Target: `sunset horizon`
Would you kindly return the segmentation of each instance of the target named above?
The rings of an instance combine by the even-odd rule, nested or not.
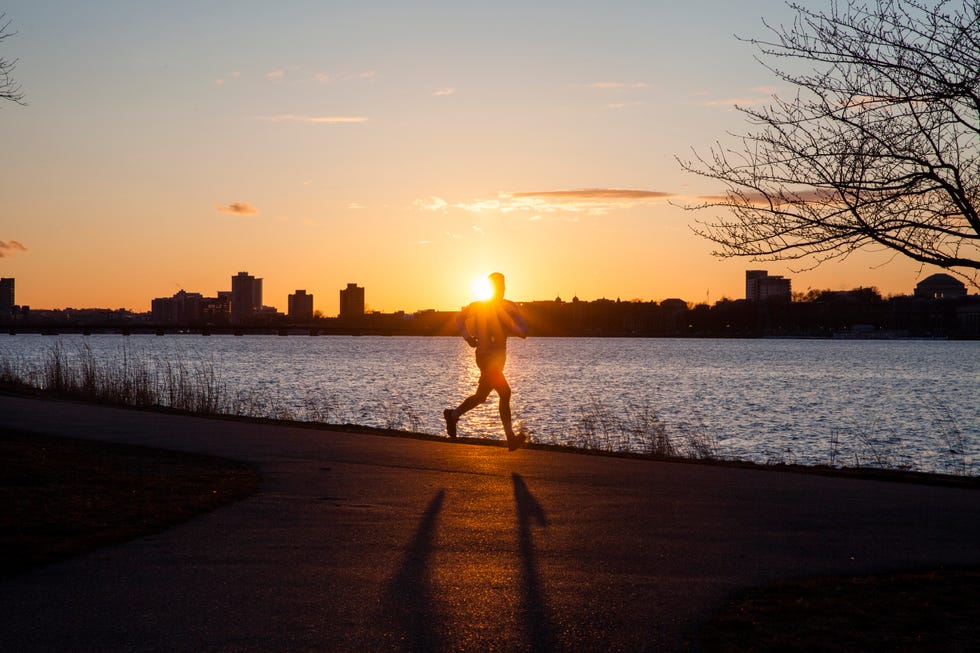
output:
[[[369,308],[376,311],[455,310],[472,299],[472,279],[498,269],[507,275],[510,295],[520,301],[566,298],[706,302],[743,297],[745,269],[761,269],[791,278],[794,291],[875,287],[884,295],[906,294],[937,269],[873,249],[824,263],[716,258],[714,245],[693,232],[699,223],[719,218],[718,212],[685,210],[725,190],[682,170],[676,159],[705,151],[746,127],[735,106],[757,106],[790,91],[754,60],[752,47],[734,36],[759,35],[767,23],[791,22],[793,13],[783,2],[756,0],[745,5],[663,8],[626,1],[599,8],[507,3],[493,9],[436,3],[410,10],[398,2],[364,7],[234,5],[234,9],[181,3],[168,8],[101,2],[87,4],[14,2],[4,10],[12,35],[0,45],[0,56],[12,60],[25,103],[0,106],[0,134],[16,163],[0,182],[5,201],[0,222],[0,277],[17,279],[17,303],[35,308],[98,307],[148,311],[152,300],[180,291],[214,294],[239,270],[264,278],[264,303],[284,312],[289,293],[306,288],[324,314],[337,314],[337,291],[351,281],[367,288]]]

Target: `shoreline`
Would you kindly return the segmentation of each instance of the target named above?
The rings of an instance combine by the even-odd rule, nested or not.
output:
[[[767,464],[746,460],[719,458],[697,458],[682,456],[670,456],[624,451],[596,449],[566,445],[534,442],[530,440],[521,448],[580,455],[751,470],[855,479],[906,483],[975,489],[980,489],[980,475],[959,475],[873,467],[835,467],[827,465],[806,465],[780,462]],[[20,387],[0,383],[0,395],[21,396],[39,400],[76,402],[129,410],[234,422],[332,432],[339,431],[436,442],[448,442],[461,445],[507,448],[506,440],[461,436],[451,440],[448,436],[346,423],[337,424],[230,414],[199,412],[162,406],[137,406],[68,395],[60,395],[28,386]]]
[[[20,326],[0,326],[1,335],[38,335],[48,337],[67,335],[98,336],[159,336],[192,335],[201,337],[222,336],[247,337],[378,337],[459,338],[455,332],[441,331],[436,332],[367,327],[361,328],[334,328],[295,326],[283,327],[266,327],[262,326],[238,328],[226,327],[129,326],[37,325]],[[824,334],[775,334],[753,333],[725,334],[710,333],[658,334],[643,334],[624,332],[567,334],[552,333],[529,336],[538,339],[585,339],[748,340],[798,340],[821,341],[851,340],[864,341],[942,341],[961,342],[980,341],[980,335],[947,334],[934,336],[901,334],[901,332],[859,333],[835,331]]]

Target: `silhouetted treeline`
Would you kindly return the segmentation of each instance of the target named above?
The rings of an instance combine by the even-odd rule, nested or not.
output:
[[[847,291],[811,291],[790,301],[757,302],[725,299],[713,304],[692,305],[678,298],[655,302],[608,300],[519,302],[532,336],[623,337],[843,337],[884,338],[895,337],[980,338],[980,294],[946,300],[904,296],[884,298],[872,287]],[[183,330],[208,333],[264,333],[326,335],[336,334],[393,335],[456,335],[455,312],[423,311],[416,313],[370,313],[358,318],[318,318],[298,323],[279,313],[261,315],[252,324],[235,326],[203,320],[185,324],[153,322],[147,314],[94,310],[36,311],[0,321],[9,332],[143,332],[168,333]]]
[[[661,302],[628,302],[605,300],[589,302],[534,302],[521,305],[533,334],[563,336],[703,337],[751,337],[774,336],[817,337],[933,337],[980,338],[980,296],[975,295],[956,299],[928,299],[903,296],[884,299],[872,288],[843,292],[819,291],[810,293],[799,301],[752,302],[744,300],[722,300],[713,305],[703,304],[691,306],[680,300],[668,300]]]

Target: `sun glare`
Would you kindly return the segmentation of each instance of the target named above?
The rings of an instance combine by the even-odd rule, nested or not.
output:
[[[490,299],[493,295],[493,286],[487,276],[483,275],[474,279],[471,284],[471,290],[473,297],[477,300],[485,300]]]

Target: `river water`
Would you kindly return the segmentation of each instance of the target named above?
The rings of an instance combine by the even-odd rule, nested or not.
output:
[[[730,339],[624,339],[542,338],[510,341],[506,373],[513,387],[513,415],[534,441],[610,449],[649,450],[658,435],[680,453],[767,462],[904,467],[928,471],[976,474],[980,457],[980,342],[975,341]],[[177,364],[212,375],[230,401],[228,410],[248,414],[443,433],[442,409],[456,405],[475,388],[477,377],[470,348],[459,338],[431,337],[217,336],[21,335],[0,337],[0,362],[27,375],[59,349],[67,359],[80,356],[118,366],[120,361],[140,361],[158,369]],[[493,396],[460,422],[460,436],[503,438]]]

